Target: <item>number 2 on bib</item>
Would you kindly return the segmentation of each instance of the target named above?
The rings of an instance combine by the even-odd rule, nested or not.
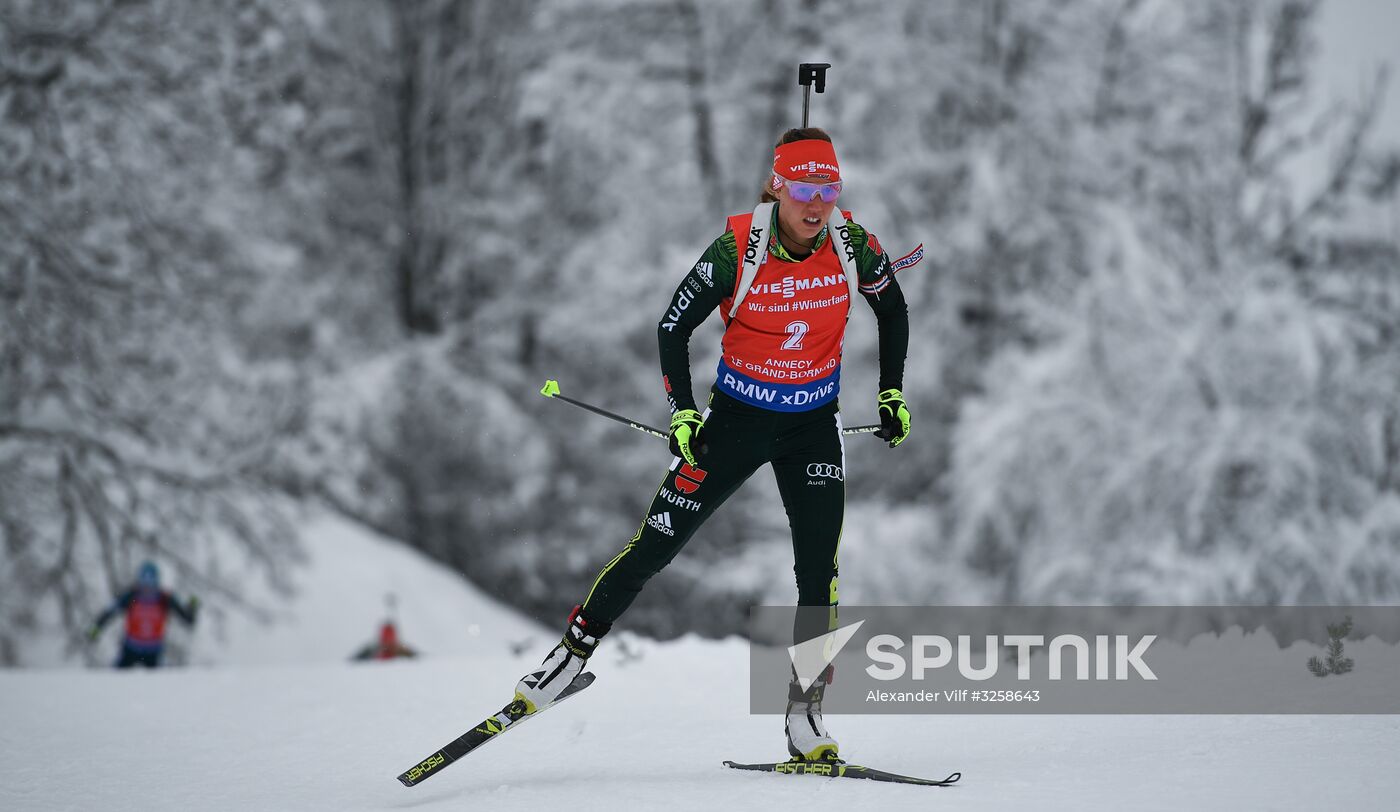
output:
[[[809,329],[809,325],[804,321],[792,321],[786,326],[785,331],[789,336],[780,347],[785,350],[798,350],[802,349],[802,341]]]

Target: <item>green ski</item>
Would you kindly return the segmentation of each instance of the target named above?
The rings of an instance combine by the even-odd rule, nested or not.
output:
[[[856,778],[893,783],[946,787],[953,785],[961,778],[961,773],[955,772],[941,780],[905,776],[840,761],[814,761],[792,760],[785,762],[746,764],[726,760],[723,765],[735,769],[801,775],[812,775],[836,778]]]
[[[516,698],[498,713],[485,719],[473,728],[398,776],[398,780],[407,787],[412,787],[436,774],[456,760],[498,737],[502,733],[513,728],[583,690],[594,682],[596,675],[591,672],[584,672],[575,677],[553,702],[538,709],[533,713],[527,713],[524,701]]]

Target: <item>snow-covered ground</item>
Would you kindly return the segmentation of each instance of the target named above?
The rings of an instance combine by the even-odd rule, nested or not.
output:
[[[873,809],[1310,810],[1325,808],[1390,809],[1400,804],[1400,778],[1392,767],[1400,744],[1400,719],[1393,717],[1247,716],[841,716],[829,720],[850,760],[897,772],[937,777],[961,770],[964,781],[950,789],[882,785],[869,782],[740,773],[722,768],[721,760],[776,760],[784,756],[781,718],[748,715],[746,644],[688,638],[664,645],[619,634],[600,650],[592,668],[601,675],[594,687],[410,790],[394,780],[396,775],[506,702],[516,678],[540,656],[551,633],[493,603],[460,578],[389,542],[342,523],[323,519],[309,539],[312,562],[300,598],[275,632],[230,622],[218,664],[154,672],[43,670],[0,672],[0,810],[694,809],[777,810]],[[385,589],[399,593],[399,616],[407,640],[427,652],[421,660],[356,665],[342,657],[371,634],[380,607],[345,612],[346,588]],[[539,642],[519,657],[507,645],[532,636]]]
[[[191,661],[203,665],[248,665],[326,663],[343,661],[361,646],[375,640],[385,616],[392,613],[405,643],[432,656],[500,653],[532,641],[536,647],[557,634],[484,595],[466,579],[404,545],[335,516],[314,515],[303,526],[303,540],[309,560],[294,597],[268,626],[242,614],[230,614],[216,633],[195,633],[190,640]],[[260,602],[276,605],[268,595]],[[385,596],[392,596],[392,610]]]

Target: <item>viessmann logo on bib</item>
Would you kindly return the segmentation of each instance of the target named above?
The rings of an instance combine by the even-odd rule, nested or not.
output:
[[[785,277],[781,282],[771,283],[760,283],[752,285],[750,289],[750,294],[759,296],[767,294],[779,295],[785,299],[795,298],[798,292],[838,285],[847,286],[845,274],[836,274],[810,278],[804,278],[800,279],[790,276]]]

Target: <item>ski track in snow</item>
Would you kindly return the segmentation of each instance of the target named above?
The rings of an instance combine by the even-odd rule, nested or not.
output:
[[[606,641],[592,664],[600,679],[588,691],[464,758],[419,786],[405,789],[394,777],[507,702],[516,679],[541,657],[551,634],[411,552],[344,523],[321,521],[308,544],[313,562],[287,623],[270,633],[231,624],[222,662],[156,672],[57,669],[0,671],[0,810],[609,810],[1029,810],[1289,810],[1394,808],[1400,793],[1393,755],[1400,750],[1400,718],[1381,716],[832,716],[827,719],[851,761],[903,774],[940,778],[960,770],[964,779],[954,788],[896,786],[856,780],[740,773],[721,767],[722,760],[767,761],[785,759],[781,717],[748,714],[748,653],[742,640],[657,643],[625,635]],[[375,607],[344,612],[344,586],[376,587],[375,573],[396,583],[405,638],[427,655],[421,660],[351,665],[340,658],[374,630]],[[509,655],[506,644],[533,634],[538,642],[522,657]],[[320,642],[298,648],[297,637]]]

